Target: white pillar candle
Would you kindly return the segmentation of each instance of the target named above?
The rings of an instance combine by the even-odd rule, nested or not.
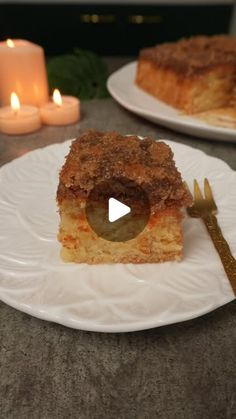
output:
[[[43,124],[50,125],[57,125],[55,126],[63,125],[67,125],[75,123],[80,119],[80,102],[77,98],[70,96],[61,96],[59,90],[55,88],[53,95],[52,101],[44,105],[40,109],[41,119]]]
[[[2,105],[9,105],[10,96],[13,91],[17,94],[22,104],[39,106],[47,102],[48,102],[48,85],[45,64],[44,52],[41,47],[28,41],[15,39],[17,40],[8,40],[0,43],[0,101]]]
[[[7,134],[12,135],[16,135],[29,133],[37,130],[41,127],[41,123],[39,110],[37,107],[24,105],[22,107],[18,98],[16,94],[12,92],[11,97],[11,106],[0,108],[0,131]]]

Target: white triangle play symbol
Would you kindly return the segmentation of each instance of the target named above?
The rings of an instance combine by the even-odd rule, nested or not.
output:
[[[112,222],[116,221],[117,220],[131,212],[131,208],[114,198],[109,198],[108,217],[109,221]]]

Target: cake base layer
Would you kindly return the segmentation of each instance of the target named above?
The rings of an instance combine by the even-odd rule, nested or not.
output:
[[[168,261],[181,261],[183,244],[181,225],[182,216],[180,210],[170,209],[156,213],[151,215],[148,223],[144,230],[134,239],[124,242],[107,241],[97,235],[91,228],[86,220],[85,209],[85,203],[67,200],[64,200],[60,206],[61,223],[58,238],[62,245],[61,255],[63,260],[67,262],[72,262],[93,264],[110,263],[152,263]]]
[[[200,74],[186,75],[168,68],[164,68],[143,58],[139,59],[136,78],[136,84],[142,89],[159,99],[176,108],[180,109],[189,114],[200,112],[215,108],[227,106],[230,102],[235,84],[235,67],[224,65],[206,70]]]

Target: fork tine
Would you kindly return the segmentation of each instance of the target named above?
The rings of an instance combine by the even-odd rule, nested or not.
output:
[[[203,201],[203,199],[204,199],[202,194],[200,188],[196,179],[194,179],[194,197],[196,201]]]
[[[206,199],[211,203],[212,209],[213,211],[217,211],[217,207],[213,196],[212,190],[210,186],[209,182],[207,178],[205,178],[204,181],[204,191]]]

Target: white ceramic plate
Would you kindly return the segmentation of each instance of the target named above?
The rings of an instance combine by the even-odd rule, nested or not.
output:
[[[151,121],[186,134],[214,140],[218,140],[236,142],[236,129],[224,128],[213,126],[195,118],[191,118],[180,113],[181,112],[146,93],[135,85],[134,81],[136,72],[136,62],[132,62],[118,70],[109,77],[107,85],[110,93],[117,102],[127,109]]]
[[[194,318],[212,310],[234,299],[234,296],[219,259],[201,221],[197,219],[184,218],[184,228],[185,252],[182,263],[147,264],[143,265],[124,265],[120,264],[95,266],[68,264],[62,262],[59,257],[59,245],[56,238],[58,226],[58,217],[55,199],[59,170],[68,151],[70,141],[33,151],[3,166],[0,171],[0,298],[11,306],[40,318],[57,322],[75,328],[94,331],[113,332],[121,332],[145,329]],[[220,160],[207,156],[202,152],[183,145],[167,141],[174,151],[176,162],[185,179],[191,184],[194,177],[202,180],[206,175],[211,182],[219,209],[219,221],[232,250],[236,255],[236,173]]]

